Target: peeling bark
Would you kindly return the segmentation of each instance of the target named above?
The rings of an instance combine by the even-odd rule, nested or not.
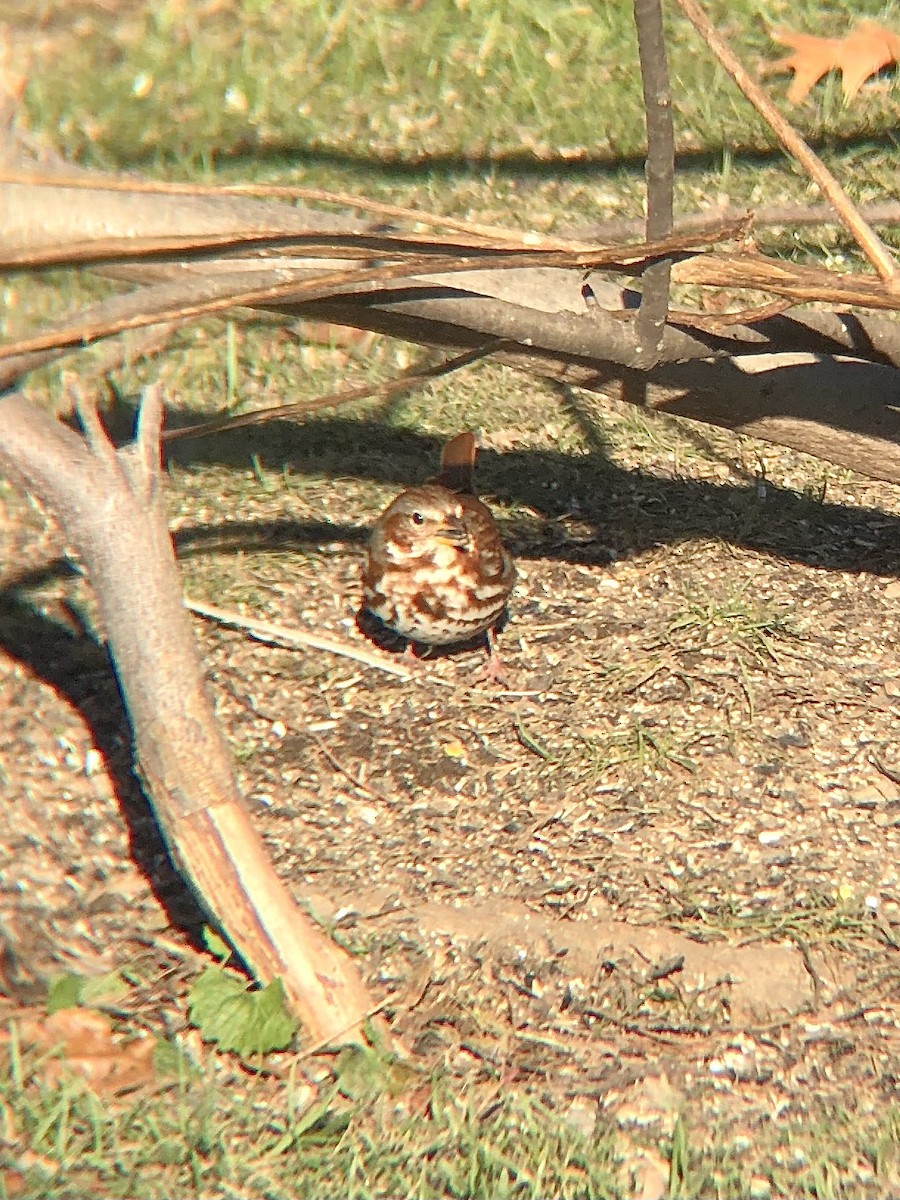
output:
[[[150,388],[142,405],[135,442],[117,451],[107,439],[94,407],[83,400],[78,407],[85,433],[81,437],[16,393],[0,398],[0,470],[51,510],[85,569],[96,594],[110,653],[133,730],[137,769],[174,857],[204,905],[261,982],[281,977],[288,1001],[312,1042],[361,1041],[363,1020],[374,1007],[349,956],[324,936],[296,906],[275,873],[238,791],[230,750],[218,725],[183,599],[180,578],[162,504],[159,445],[162,402],[158,391]]]

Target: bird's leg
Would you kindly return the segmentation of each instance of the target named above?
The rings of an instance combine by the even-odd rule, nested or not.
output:
[[[476,673],[475,680],[504,685],[508,683],[500,653],[497,647],[496,634],[493,629],[489,629],[485,632],[486,646],[488,653],[488,659]]]

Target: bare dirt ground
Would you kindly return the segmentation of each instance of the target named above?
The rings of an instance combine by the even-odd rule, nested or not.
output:
[[[481,437],[480,479],[517,555],[521,576],[502,643],[510,690],[471,684],[481,656],[475,649],[422,660],[409,683],[347,660],[266,646],[203,622],[197,626],[220,713],[238,757],[241,781],[278,869],[299,897],[357,951],[373,988],[414,1050],[473,1079],[482,1071],[545,1092],[581,1126],[607,1117],[650,1144],[682,1115],[698,1141],[713,1137],[737,1157],[764,1135],[800,1178],[818,1128],[875,1124],[897,1092],[900,1009],[900,757],[895,738],[900,702],[900,501],[897,491],[787,452],[625,412],[612,403],[502,398],[535,387],[500,371],[499,421]],[[129,737],[102,650],[90,634],[90,593],[59,564],[60,541],[45,517],[9,488],[0,491],[4,591],[0,613],[0,778],[5,796],[1,878],[5,991],[16,1000],[42,996],[47,977],[66,968],[89,973],[150,959],[173,970],[158,996],[172,1024],[198,918],[171,869],[131,774]],[[427,476],[440,440],[342,418],[259,435],[260,468],[248,471],[246,441],[184,446],[170,464],[173,527],[191,593],[356,639],[357,573],[367,525],[403,484]],[[849,1139],[843,1178],[874,1188],[871,1162],[853,1158]]]
[[[510,691],[472,686],[480,655],[472,650],[423,660],[409,683],[345,660],[274,648],[197,621],[210,679],[259,828],[291,889],[351,948],[398,1031],[421,1060],[489,1090],[534,1089],[582,1130],[616,1124],[641,1196],[665,1195],[668,1166],[654,1150],[682,1121],[694,1146],[715,1147],[723,1172],[749,1158],[817,1196],[900,1194],[900,1165],[880,1141],[900,1082],[900,758],[895,729],[900,706],[900,493],[789,452],[549,391],[499,371],[490,405],[450,382],[402,432],[381,421],[337,419],[181,447],[170,461],[172,525],[192,595],[356,639],[357,574],[367,527],[396,492],[432,472],[440,441],[476,418],[484,424],[480,479],[516,554],[521,576],[502,643]],[[201,915],[174,873],[131,770],[130,736],[105,654],[93,631],[91,593],[62,563],[63,545],[48,519],[0,480],[0,967],[0,1018],[17,1005],[44,1004],[48,979],[65,970],[91,975],[127,966],[146,984],[133,995],[131,1019],[168,1032],[183,1030]],[[85,6],[0,5],[14,26],[54,13],[47,45],[73,29]],[[754,1196],[772,1194],[762,1173]]]

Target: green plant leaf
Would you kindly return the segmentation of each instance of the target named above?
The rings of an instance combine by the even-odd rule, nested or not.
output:
[[[287,1046],[296,1030],[296,1022],[285,1008],[283,984],[277,979],[264,988],[251,991],[241,978],[218,967],[207,967],[192,986],[188,998],[190,1019],[205,1040],[215,1042],[221,1049],[233,1051],[244,1057],[267,1053]]]
[[[420,1081],[420,1074],[397,1056],[376,1047],[349,1045],[341,1051],[335,1068],[340,1091],[344,1096],[357,1101],[370,1100],[380,1095],[400,1095],[407,1089]]]
[[[208,925],[204,925],[202,929],[202,937],[205,947],[213,957],[224,963],[231,957],[232,951],[230,946]]]
[[[48,988],[47,1008],[49,1016],[62,1009],[81,1006],[92,1007],[115,1004],[129,994],[130,986],[118,971],[113,971],[98,976],[86,977],[71,972],[52,979]]]
[[[48,1014],[51,1015],[63,1009],[77,1007],[81,1002],[82,992],[86,981],[82,976],[71,973],[55,977],[51,980],[48,988],[47,1005]]]

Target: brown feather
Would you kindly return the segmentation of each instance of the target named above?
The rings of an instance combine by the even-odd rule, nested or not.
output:
[[[470,431],[453,438],[444,447],[438,479],[403,492],[385,509],[372,528],[367,561],[362,570],[364,606],[390,628],[410,640],[429,645],[450,645],[486,632],[493,661],[494,653],[489,633],[503,616],[517,573],[490,510],[472,493],[476,438]]]

